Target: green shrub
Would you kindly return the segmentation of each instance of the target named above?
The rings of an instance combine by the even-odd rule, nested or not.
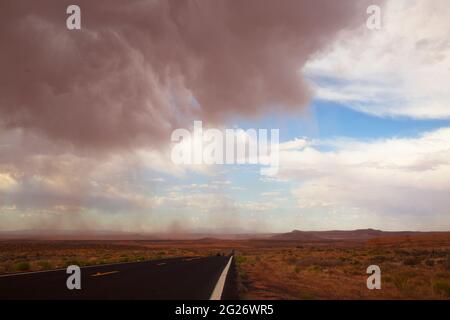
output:
[[[74,259],[70,259],[72,260],[68,260],[64,262],[64,266],[67,267],[71,265],[72,265],[81,266],[79,267],[86,265],[86,262],[80,260]]]
[[[433,287],[435,291],[441,294],[448,295],[446,296],[450,297],[450,282],[443,280],[437,280],[439,281],[435,281]]]
[[[247,261],[247,257],[241,255],[237,255],[235,258],[235,263],[239,265],[240,264],[245,263]]]
[[[306,292],[302,292],[299,294],[299,298],[302,300],[314,300],[315,298],[313,294]]]
[[[50,262],[46,261],[40,261],[39,264],[40,268],[44,270],[47,270],[52,269],[52,266]]]
[[[25,271],[30,270],[31,267],[29,263],[27,262],[20,262],[15,264],[15,270],[20,271]]]
[[[314,272],[320,272],[324,269],[321,266],[317,265],[313,265],[309,267],[308,270]]]
[[[392,277],[392,281],[395,286],[399,291],[403,291],[406,290],[408,283],[408,282],[410,278],[408,274],[404,273],[400,274],[398,274]]]

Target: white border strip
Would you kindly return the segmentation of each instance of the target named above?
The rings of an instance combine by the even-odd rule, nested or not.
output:
[[[225,283],[226,277],[228,273],[231,263],[233,256],[231,256],[227,264],[223,270],[215,287],[211,295],[210,300],[219,300],[221,299]]]

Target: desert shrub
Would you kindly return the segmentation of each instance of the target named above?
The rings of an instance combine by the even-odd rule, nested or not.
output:
[[[406,258],[403,262],[404,265],[411,266],[415,266],[419,264],[420,264],[421,260],[419,257],[408,257],[410,258]]]
[[[322,259],[318,264],[323,267],[331,267],[340,266],[344,264],[344,263],[345,262],[340,259]]]
[[[394,253],[397,255],[410,255],[412,254],[408,251],[403,249],[398,249],[394,250]]]
[[[286,260],[288,264],[292,265],[297,264],[297,260],[299,260],[295,257],[288,257]]]
[[[52,266],[50,262],[46,261],[39,261],[38,265],[39,265],[41,269],[46,270],[48,270],[52,268]]]
[[[312,294],[308,292],[301,292],[299,295],[299,299],[304,300],[314,300],[315,298],[316,297]]]
[[[85,261],[74,259],[70,259],[72,260],[68,260],[64,262],[64,266],[67,267],[71,265],[82,266],[86,265],[87,263]]]
[[[392,281],[395,286],[399,291],[403,291],[406,290],[408,283],[408,282],[410,278],[409,274],[405,273],[400,273],[402,274],[399,274],[392,276]]]
[[[444,259],[447,255],[447,252],[444,250],[433,250],[433,252],[434,256],[439,257],[444,257]]]
[[[297,259],[295,263],[298,266],[308,266],[320,264],[323,261],[319,258],[311,257],[306,257],[302,259]]]
[[[345,264],[345,259],[339,258],[337,259],[333,258],[323,259],[325,258],[305,257],[307,258],[300,259],[296,259],[295,264],[298,266],[308,266],[317,265],[323,267],[333,267],[343,265]]]
[[[371,259],[374,264],[375,262],[375,264],[384,262],[389,259],[387,258],[389,257],[382,255],[377,255],[375,256]]]
[[[29,263],[27,262],[19,262],[15,264],[15,268],[14,269],[18,271],[25,271],[30,270],[31,267]]]
[[[314,272],[320,272],[324,269],[321,266],[317,265],[313,265],[309,267],[308,270]]]
[[[235,262],[238,266],[239,265],[246,262],[247,261],[247,257],[241,255],[237,255],[235,258]]]
[[[238,269],[237,275],[236,279],[237,285],[238,296],[241,296],[247,292],[248,292],[248,288],[250,284],[250,282],[247,274],[244,270],[240,269]]]
[[[350,264],[355,265],[361,265],[361,261],[357,259],[352,259],[350,262]]]
[[[363,257],[369,256],[368,255],[368,253],[364,252],[360,252],[358,255],[358,256]]]
[[[446,295],[450,297],[450,282],[442,280],[437,280],[439,281],[435,281],[433,285],[434,290],[439,293],[442,294]]]
[[[450,270],[450,255],[448,255],[444,263],[444,268],[448,270]]]
[[[301,271],[300,267],[296,266],[294,269],[295,274],[296,273],[299,273]]]
[[[425,261],[425,265],[430,266],[428,267],[433,267],[434,265],[435,264],[433,259],[428,259],[426,260]]]
[[[362,274],[362,272],[360,268],[357,268],[353,267],[345,271],[347,275],[348,274],[353,275],[353,276],[357,275],[358,276]]]
[[[351,250],[348,251],[348,252],[351,257],[355,257],[358,256],[358,252]]]

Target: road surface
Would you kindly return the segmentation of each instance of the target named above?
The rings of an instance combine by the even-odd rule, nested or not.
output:
[[[206,300],[210,298],[225,268],[229,263],[230,257],[222,256],[210,256],[212,257],[174,258],[141,262],[125,263],[81,268],[81,290],[68,290],[66,284],[66,280],[70,275],[64,270],[28,273],[13,275],[0,276],[0,299],[199,299]]]

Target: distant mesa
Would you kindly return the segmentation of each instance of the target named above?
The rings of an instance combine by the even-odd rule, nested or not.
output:
[[[317,231],[306,231],[294,230],[288,233],[284,233],[273,235],[270,239],[277,240],[299,240],[303,241],[332,240],[363,240],[387,236],[400,236],[413,235],[420,234],[420,232],[406,231],[384,231],[372,229],[345,230]]]
[[[193,240],[206,243],[221,240],[270,240],[314,241],[364,240],[368,240],[383,237],[403,237],[421,235],[432,235],[440,232],[395,231],[385,231],[373,229],[341,230],[319,231],[306,231],[296,230],[286,233],[262,233],[238,230],[225,230],[194,230],[190,232],[162,232],[146,233],[126,232],[106,230],[99,231],[87,230],[83,231],[77,230],[31,230],[9,231],[0,231],[0,240],[148,240],[152,241],[169,240]]]

